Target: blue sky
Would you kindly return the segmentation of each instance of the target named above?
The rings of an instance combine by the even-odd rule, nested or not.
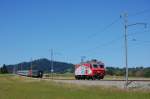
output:
[[[50,59],[50,49],[53,48],[54,52],[54,56],[55,60],[67,62],[72,63],[79,63],[81,56],[86,56],[85,60],[92,59],[96,59],[101,60],[108,66],[113,66],[124,67],[124,41],[123,37],[124,31],[124,20],[119,16],[125,12],[129,13],[128,14],[128,24],[140,22],[145,22],[149,24],[146,29],[142,26],[133,26],[128,28],[128,37],[129,59],[129,67],[140,66],[150,66],[150,27],[149,25],[150,21],[149,17],[150,17],[150,0],[0,0],[0,59],[0,65],[5,64],[13,64],[18,63],[24,61],[30,61],[31,57],[34,59],[45,58]]]

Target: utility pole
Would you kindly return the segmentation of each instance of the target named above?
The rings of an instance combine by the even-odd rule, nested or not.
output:
[[[17,73],[16,72],[16,66],[14,64],[13,69],[13,74]]]
[[[53,64],[53,49],[51,49],[51,77],[53,81],[53,71],[54,73]]]
[[[22,71],[22,64],[21,62],[21,66],[20,70]]]
[[[124,41],[125,55],[125,66],[126,70],[125,79],[125,86],[126,90],[128,87],[128,43],[127,34],[127,30],[129,26],[140,25],[144,25],[146,29],[146,25],[148,24],[144,23],[140,23],[130,24],[128,26],[128,19],[127,21],[128,14],[126,13],[125,12],[123,16],[124,20],[124,26],[125,30],[124,35]]]
[[[84,60],[86,57],[85,56],[81,56],[81,65],[83,65],[84,61]]]
[[[127,13],[124,13],[124,26],[125,30],[124,37],[124,41],[125,55],[125,65],[126,69],[125,82],[126,80],[125,84],[125,88],[127,88],[128,80],[128,48],[127,35]]]
[[[85,56],[81,56],[81,64],[85,63],[84,62],[85,57],[86,58]]]
[[[32,76],[32,67],[33,69],[32,62],[32,57],[31,59],[30,70],[30,76]]]

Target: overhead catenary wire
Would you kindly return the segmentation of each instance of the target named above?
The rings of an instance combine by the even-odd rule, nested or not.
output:
[[[96,52],[95,51],[101,48],[101,49],[104,49],[105,47],[112,45],[118,42],[117,41],[119,41],[122,40],[124,38],[124,35],[116,37],[115,39],[113,39],[105,43],[102,44],[98,44],[96,47],[89,49],[83,51],[83,52],[88,52],[89,55],[90,55]],[[130,37],[136,34],[142,34],[142,33],[146,33],[150,31],[145,31],[141,33],[141,32],[129,33],[129,34],[127,34],[127,37]],[[145,41],[145,43],[150,43],[150,42],[147,41]],[[143,41],[144,42],[144,41]],[[87,54],[86,55],[87,55]]]
[[[117,18],[107,25],[102,29],[101,30],[100,32],[94,33],[88,36],[87,37],[88,40],[90,37],[90,39],[95,37],[96,36],[101,33],[103,33],[115,24],[120,20],[120,17]]]
[[[107,46],[114,44],[118,41],[122,39],[123,38],[123,34],[122,36],[120,36],[114,39],[102,44],[100,44],[95,47],[91,49],[86,50],[86,52],[92,52],[97,49],[101,48],[105,48]]]
[[[149,33],[150,31],[150,30],[146,30],[148,31],[140,32],[133,32],[128,34],[128,36],[138,35],[137,34],[139,35],[140,33],[142,35],[144,33]]]
[[[132,17],[136,16],[150,12],[150,9],[145,9],[143,10],[142,10],[132,14],[130,14],[130,17]]]
[[[121,16],[119,17],[114,20],[109,24],[104,27],[100,32],[96,33],[94,33],[88,36],[87,39],[91,39],[90,40],[96,36],[100,33],[103,33],[115,24],[121,19]],[[117,37],[117,38],[110,41],[97,46],[91,49],[86,50],[86,52],[90,52],[101,47],[108,46],[113,43],[115,43],[115,41],[117,41],[122,38],[124,37],[122,35],[120,39],[120,37]],[[85,52],[85,51],[84,50],[84,52]]]
[[[86,43],[90,40],[90,41],[95,37],[100,34],[103,35],[101,34],[107,33],[105,31],[112,27],[112,26],[118,22],[120,22],[118,21],[122,18],[120,17],[118,17],[110,23],[105,26],[105,27],[100,30],[100,32],[93,33],[90,35],[88,35],[84,40],[83,38],[81,42],[79,39],[80,45],[82,41],[82,43],[87,42]],[[85,45],[86,44],[84,44],[84,45]],[[82,44],[82,45],[83,45],[83,44]]]
[[[121,18],[121,16],[117,18],[111,22],[111,23],[107,25],[102,29],[101,30],[100,32],[94,33],[88,36],[87,39],[89,39],[90,37],[90,39],[96,36],[100,33],[102,33],[109,29],[111,27],[118,22]],[[131,17],[139,15],[150,12],[150,9],[144,9],[146,10],[142,10],[132,14],[130,14],[130,18]]]
[[[104,26],[104,28],[101,29],[99,32],[96,32],[96,33],[91,33],[90,35],[84,36],[84,38],[82,38],[81,40],[78,40],[79,43],[80,43],[80,45],[85,45],[85,41],[87,43],[88,41],[91,41],[94,37],[96,37],[97,35],[101,34],[101,35],[104,34],[106,30],[107,30],[112,27],[113,25],[120,21],[119,20],[122,18],[118,17],[111,22],[105,26]],[[70,48],[74,48],[70,46]],[[79,45],[78,46],[79,46]]]
[[[132,41],[144,44],[150,44],[150,41],[146,40],[133,39]]]
[[[116,37],[115,39],[113,39],[105,43],[102,44],[99,44],[95,47],[91,49],[86,50],[86,52],[93,52],[95,50],[100,48],[104,48],[110,45],[115,44],[116,42],[122,40],[124,38],[124,35]],[[141,32],[129,33],[129,34],[127,34],[128,37],[130,37],[136,34],[142,34],[142,33],[146,33],[150,31],[145,31],[141,33]],[[146,41],[145,42],[150,43],[150,42]],[[143,42],[144,42],[144,41]],[[85,51],[84,52],[85,52]]]
[[[90,39],[96,36],[100,33],[103,33],[104,32],[116,23],[120,20],[121,16],[120,17],[116,19],[109,24],[104,27],[101,31],[102,32],[94,33],[92,34],[87,37],[89,39],[90,37]],[[150,11],[150,9],[147,9],[140,11],[133,14],[132,13],[130,17],[135,15],[139,15]]]
[[[100,32],[93,33],[89,35],[84,37],[85,38],[87,39],[82,39],[82,43],[86,42],[86,44],[88,44],[87,41],[91,40],[90,41],[92,40],[90,39],[92,39],[98,35],[100,34],[103,35],[101,34],[106,33],[106,30],[110,29],[112,26],[118,22],[120,22],[118,21],[122,18],[119,17],[118,18],[114,20],[109,24],[105,26],[105,27],[100,30]],[[91,49],[85,50],[83,52],[93,53],[95,49],[96,50],[100,48],[104,48],[105,47],[113,44],[117,41],[122,39],[123,37],[124,36],[119,36],[121,37],[118,37],[115,39],[109,41],[105,43],[99,45]],[[146,13],[150,11],[150,9],[145,9],[147,10],[144,10],[137,12],[133,14],[130,14],[130,17],[140,15]],[[132,33],[127,35],[128,36],[134,35],[137,34],[141,34],[139,33]],[[80,40],[78,40],[80,43],[81,44]],[[81,50],[80,53],[82,52]]]
[[[102,44],[98,44],[96,47],[89,49],[83,52],[91,52],[95,50],[100,48],[104,48],[110,45],[114,44],[118,41],[123,39],[124,37],[124,35],[123,35],[116,37],[116,38],[111,40],[107,42]],[[145,33],[150,32],[148,29],[147,31],[141,32],[128,33],[127,36],[128,37],[130,37],[134,35]]]

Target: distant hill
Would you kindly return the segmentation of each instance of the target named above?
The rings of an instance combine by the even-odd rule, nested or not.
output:
[[[15,71],[19,70],[29,70],[31,66],[32,63],[32,66],[33,70],[41,70],[45,72],[50,72],[51,68],[51,61],[45,58],[41,59],[35,60],[31,62],[23,62],[18,64],[10,65],[6,65],[7,68],[9,73],[12,73],[14,69]],[[70,63],[61,62],[55,61],[53,61],[54,71],[54,72],[59,73],[57,72],[61,73],[68,72],[73,72],[74,70],[74,65]]]

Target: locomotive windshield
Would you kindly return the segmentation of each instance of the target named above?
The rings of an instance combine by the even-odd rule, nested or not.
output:
[[[101,65],[97,64],[93,64],[93,68],[104,68],[104,65],[100,64]]]
[[[104,65],[100,65],[99,64],[100,68],[104,68]]]
[[[98,65],[97,64],[93,64],[93,68],[98,68]]]

